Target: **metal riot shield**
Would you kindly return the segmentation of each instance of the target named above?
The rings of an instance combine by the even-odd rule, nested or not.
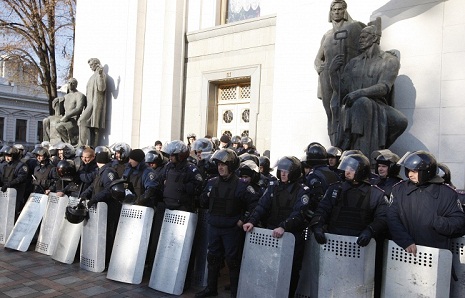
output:
[[[463,297],[465,290],[465,248],[464,250],[465,242],[465,237],[461,237],[459,238],[455,238],[451,240],[451,250],[453,257],[453,268],[458,279],[457,281],[453,280],[451,281],[450,296],[452,298],[456,298]]]
[[[93,272],[103,272],[105,269],[106,241],[107,227],[107,217],[108,207],[105,202],[100,202],[88,209],[88,219],[84,220],[81,237],[80,264],[80,268]]]
[[[12,188],[8,188],[6,192],[0,192],[0,244],[5,244],[6,241],[12,230],[14,226],[15,213],[16,199],[16,193],[17,195],[16,189]]]
[[[416,256],[407,252],[392,241],[386,241],[385,244],[381,293],[381,297],[449,297],[451,278],[452,255],[451,251],[444,249],[440,249],[422,246],[417,245],[417,252]],[[463,291],[460,296],[463,297]]]
[[[145,263],[154,213],[154,209],[149,207],[139,206],[135,205],[123,204],[121,211],[114,243],[107,274],[107,278],[113,280],[133,284],[140,284],[142,280]]]
[[[56,193],[50,193],[48,196],[48,202],[45,214],[41,225],[35,250],[40,253],[47,255],[52,255],[57,245],[59,239],[59,235],[61,224],[65,217],[65,211],[69,201],[68,196],[58,197]]]
[[[66,218],[62,221],[60,229],[58,242],[55,250],[52,255],[52,259],[67,264],[72,264],[75,258],[77,249],[81,236],[83,222],[76,224],[70,223]],[[79,202],[79,198],[73,197],[69,197],[69,202],[68,206],[76,206]]]
[[[159,291],[175,295],[182,294],[193,241],[198,217],[197,214],[181,211],[166,209],[154,262],[149,283],[149,287]]]
[[[201,287],[207,287],[207,278],[208,274],[207,265],[207,259],[208,237],[208,232],[207,215],[208,209],[199,209],[198,216],[198,220],[197,227],[195,235],[195,240],[193,244],[193,249],[195,252],[194,277],[194,286]]]
[[[27,251],[43,217],[45,213],[48,200],[48,196],[44,194],[31,193],[16,222],[11,233],[8,238],[4,247],[24,252]]]
[[[326,233],[327,243],[322,245],[317,243],[313,236],[309,237],[310,244],[309,249],[305,252],[311,256],[304,256],[305,261],[310,263],[303,263],[302,268],[309,267],[310,271],[310,278],[307,282],[309,285],[304,286],[302,278],[298,288],[296,297],[373,297],[374,293],[374,282],[375,262],[376,242],[372,239],[366,247],[361,247],[356,243],[357,237],[338,235]]]
[[[247,233],[244,247],[241,265],[237,297],[267,297],[271,298],[276,297],[287,297],[289,292],[289,287],[291,275],[294,251],[295,239],[293,234],[287,232],[280,238],[272,237],[272,230],[259,228],[255,227],[251,232]]]

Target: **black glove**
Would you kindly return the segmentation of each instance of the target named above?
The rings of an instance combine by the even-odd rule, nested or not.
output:
[[[320,244],[325,244],[327,241],[325,234],[322,228],[316,227],[317,228],[313,228],[313,233],[316,241]]]
[[[8,191],[7,190],[8,187],[9,189],[9,185],[10,184],[6,183],[1,187],[1,191],[4,192]]]
[[[366,229],[362,231],[358,237],[357,242],[358,245],[362,247],[364,247],[368,245],[373,235],[373,233],[371,229],[370,228],[366,228]]]
[[[90,208],[94,205],[95,205],[99,202],[96,200],[92,199],[87,202],[87,207]]]

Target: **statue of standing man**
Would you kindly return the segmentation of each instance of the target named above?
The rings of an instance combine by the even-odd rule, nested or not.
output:
[[[347,3],[343,0],[333,0],[330,5],[329,20],[332,24],[333,28],[324,34],[322,39],[320,48],[315,59],[314,65],[316,70],[319,75],[318,98],[322,100],[325,111],[327,115],[328,125],[327,124],[328,133],[332,145],[336,147],[338,138],[338,125],[339,121],[341,104],[338,91],[333,89],[330,83],[330,78],[329,67],[332,60],[335,56],[340,54],[344,56],[344,65],[351,59],[358,55],[358,42],[361,31],[365,26],[363,23],[352,20],[347,11]]]
[[[106,104],[105,92],[106,88],[106,76],[98,58],[90,58],[88,61],[89,66],[94,73],[90,78],[87,84],[86,96],[87,98],[87,105],[78,121],[79,129],[79,145],[88,145],[94,147],[94,148],[98,146],[100,131],[105,128]]]

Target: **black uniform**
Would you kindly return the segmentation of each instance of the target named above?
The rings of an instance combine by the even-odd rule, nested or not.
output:
[[[50,187],[54,185],[57,177],[54,174],[54,166],[49,159],[45,159],[43,163],[39,163],[35,168],[33,172],[34,177],[32,183],[34,187],[32,192],[36,193],[45,194],[45,190],[50,190]]]
[[[25,191],[26,183],[29,174],[27,165],[19,160],[13,160],[10,162],[5,162],[1,168],[0,166],[1,176],[1,182],[2,184],[1,191],[5,192],[9,188],[13,188],[17,190],[15,213],[17,218],[23,207],[27,199],[25,196]]]

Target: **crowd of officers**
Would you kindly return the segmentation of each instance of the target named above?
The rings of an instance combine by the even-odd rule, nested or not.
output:
[[[196,297],[218,296],[218,277],[221,268],[226,264],[229,270],[231,296],[236,297],[245,233],[259,227],[272,230],[273,237],[281,238],[286,231],[295,235],[295,246],[289,294],[293,298],[297,287],[304,251],[304,240],[311,230],[317,243],[326,244],[326,233],[355,236],[359,246],[364,247],[373,239],[377,242],[392,239],[409,253],[416,255],[418,245],[448,249],[450,239],[465,234],[465,215],[462,208],[463,194],[451,185],[449,169],[443,164],[438,163],[433,155],[426,151],[407,152],[402,158],[388,149],[376,151],[368,158],[358,150],[341,151],[338,147],[325,147],[315,142],[308,144],[304,157],[284,156],[275,163],[276,177],[272,173],[273,169],[267,156],[260,156],[249,137],[223,135],[219,139],[207,137],[197,139],[195,134],[189,134],[186,142],[175,140],[162,145],[159,140],[152,146],[141,149],[132,149],[127,143],[116,143],[111,146],[85,147],[76,148],[66,143],[37,145],[32,152],[26,152],[21,145],[4,146],[0,151],[2,158],[0,165],[1,191],[14,187],[17,191],[16,214],[19,214],[30,193],[56,193],[80,198],[89,208],[100,202],[108,203],[107,244],[107,263],[110,257],[122,202],[155,208],[159,212],[169,209],[196,213],[200,208],[207,209],[208,237],[207,265],[208,269],[207,287],[196,294]],[[378,250],[375,291],[379,294],[380,260]],[[192,267],[190,263],[186,279],[186,289],[191,283]],[[399,172],[403,166],[406,179],[402,180]],[[153,262],[153,256],[149,247],[148,262]],[[155,240],[151,240],[150,247],[156,247]]]

